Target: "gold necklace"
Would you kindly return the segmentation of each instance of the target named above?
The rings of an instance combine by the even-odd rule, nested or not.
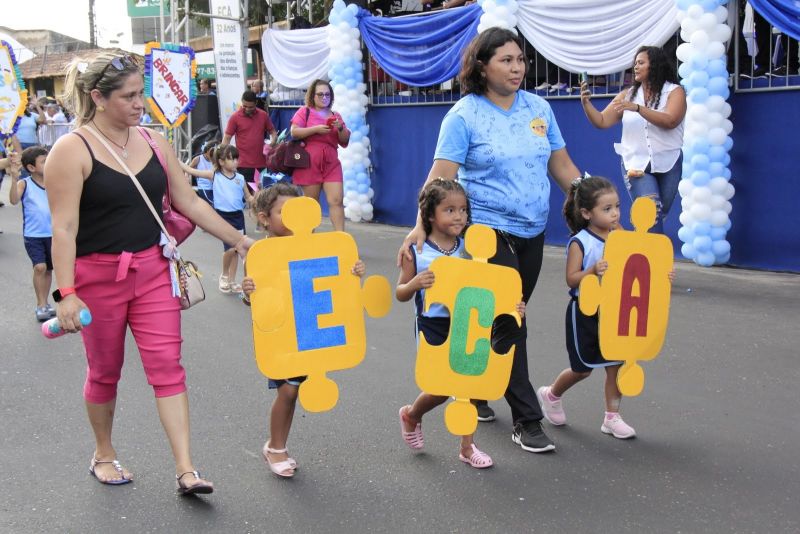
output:
[[[129,155],[126,147],[129,141],[130,137],[130,128],[127,128],[127,135],[125,143],[121,145],[116,142],[104,133],[94,121],[91,121],[94,125],[101,134],[104,137],[121,150],[121,155],[124,159],[128,159]]]

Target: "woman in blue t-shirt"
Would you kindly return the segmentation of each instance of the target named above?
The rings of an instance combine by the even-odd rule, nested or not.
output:
[[[544,231],[548,216],[550,187],[548,172],[563,191],[567,191],[572,180],[580,174],[569,155],[549,104],[538,96],[519,90],[525,76],[527,63],[518,37],[512,31],[492,27],[475,38],[465,50],[459,79],[464,96],[456,103],[443,120],[432,166],[425,184],[436,178],[458,179],[467,192],[472,210],[472,222],[487,225],[497,233],[497,253],[489,262],[515,268],[521,276],[523,289],[522,301],[528,302],[536,283],[541,268],[544,240]],[[505,396],[511,408],[514,427],[513,441],[527,451],[540,452],[554,450],[554,444],[541,429],[542,413],[529,378],[526,347],[527,329],[524,319],[520,329],[513,320],[504,321],[502,317],[495,322],[492,338],[498,351],[503,354],[513,345],[515,349],[511,378]],[[414,242],[420,251],[426,235],[418,216],[417,224],[406,239],[398,256],[410,253],[407,246]],[[488,406],[480,405],[479,420],[490,420],[494,418]]]

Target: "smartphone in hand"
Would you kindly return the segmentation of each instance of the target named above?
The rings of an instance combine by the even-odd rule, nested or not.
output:
[[[580,82],[588,85],[589,83],[588,73],[587,71],[583,71],[580,75]]]

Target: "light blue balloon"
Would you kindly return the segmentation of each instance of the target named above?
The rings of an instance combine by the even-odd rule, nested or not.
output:
[[[712,253],[718,258],[730,253],[731,247],[730,243],[726,239],[713,241],[711,249]]]
[[[360,172],[356,174],[356,180],[359,182],[366,182],[369,178],[366,172]]]
[[[704,11],[707,12],[711,12],[715,11],[716,8],[718,4],[717,5],[717,0],[702,0],[701,5]]]
[[[695,250],[699,253],[707,252],[711,250],[712,242],[711,238],[706,235],[704,236],[696,236],[692,244]]]
[[[688,243],[684,243],[681,248],[681,253],[684,257],[684,258],[692,260],[696,257],[697,253],[692,244]]]
[[[732,176],[732,173],[730,169],[728,168],[724,168],[722,175],[724,177],[728,180],[730,180]]]
[[[355,131],[351,131],[350,141],[352,142],[359,141],[363,139],[363,136],[359,130],[353,130]]]
[[[709,235],[713,241],[717,241],[725,238],[727,233],[724,227],[712,227]]]
[[[711,162],[718,162],[723,163],[724,158],[727,152],[723,146],[719,145],[715,145],[710,147],[708,151],[707,156]]]
[[[709,79],[707,88],[711,95],[717,95],[721,96],[726,99],[729,93],[727,77],[719,76],[715,76]]]
[[[690,161],[691,157],[687,154],[688,150],[684,152],[684,161],[682,164],[682,176],[690,176],[694,169],[694,168]]]
[[[689,79],[691,80],[693,86],[698,87],[702,87],[707,85],[709,81],[709,76],[706,72],[699,70],[695,70],[691,75]]]
[[[344,185],[345,190],[347,190],[347,191],[356,189],[357,185],[358,185],[356,181],[354,180],[345,180]]]
[[[688,78],[691,75],[692,71],[691,65],[688,63],[682,63],[678,68],[678,73],[681,78],[684,79]]]
[[[711,177],[710,173],[704,170],[698,170],[693,172],[690,176],[692,183],[697,186],[703,186],[707,185],[710,181]]]
[[[705,88],[696,88],[692,90],[689,94],[691,100],[695,103],[705,103],[709,96],[709,91]]]
[[[707,170],[709,166],[710,162],[709,156],[702,154],[696,154],[691,158],[691,163],[696,169],[701,170]]]
[[[358,184],[356,188],[356,191],[361,194],[367,194],[369,190],[369,184]]]
[[[701,70],[705,69],[708,63],[708,57],[704,54],[700,52],[696,52],[690,57],[689,62],[692,66],[694,70]]]
[[[726,151],[730,151],[732,148],[734,143],[732,138],[730,136],[726,136],[726,138],[723,144],[723,148],[724,147]]]
[[[726,231],[726,232],[730,230],[732,225],[730,218],[723,226],[723,227]]]
[[[727,78],[728,75],[726,62],[721,59],[714,59],[710,60],[707,68],[708,75],[712,77],[716,76],[719,77],[723,77]]]
[[[721,162],[711,162],[708,171],[712,177],[722,176],[725,168]]]
[[[695,235],[689,227],[682,226],[678,231],[678,238],[684,243],[690,243],[694,241]]]
[[[710,267],[714,264],[715,260],[714,254],[709,251],[707,252],[698,252],[697,256],[694,261],[699,265],[705,267]]]
[[[729,262],[730,258],[730,253],[728,253],[724,255],[716,258],[716,264],[726,264]]]
[[[694,142],[691,147],[694,154],[702,154],[707,153],[711,145],[709,141],[706,137],[698,137]],[[691,154],[688,158],[691,159]],[[683,155],[686,157],[686,154]]]
[[[712,227],[710,223],[706,222],[699,222],[694,225],[694,232],[696,236],[709,236]]]
[[[676,0],[676,4],[679,10],[686,11],[694,3],[692,0]]]

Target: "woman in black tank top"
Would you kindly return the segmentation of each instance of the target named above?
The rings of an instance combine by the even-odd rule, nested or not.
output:
[[[53,260],[57,281],[58,321],[66,332],[81,331],[80,310],[88,308],[95,319],[82,333],[88,362],[84,396],[96,443],[89,470],[103,484],[123,484],[132,481],[132,474],[118,462],[111,438],[117,389],[122,363],[126,327],[134,333],[148,380],[154,389],[159,414],[175,456],[178,493],[212,493],[213,485],[200,477],[190,459],[188,409],[184,372],[180,362],[180,306],[173,295],[169,275],[169,262],[161,255],[159,226],[134,184],[109,151],[113,150],[137,176],[152,205],[159,211],[168,180],[172,202],[179,211],[213,235],[234,246],[242,256],[253,242],[222,220],[209,205],[197,197],[184,178],[173,149],[160,134],[150,133],[163,157],[163,165],[137,126],[144,110],[143,81],[138,63],[132,57],[113,51],[103,53],[89,61],[76,62],[70,67],[66,82],[67,96],[78,122],[74,134],[61,137],[48,156],[45,172],[53,223]],[[102,137],[110,145],[108,150],[99,141]]]

